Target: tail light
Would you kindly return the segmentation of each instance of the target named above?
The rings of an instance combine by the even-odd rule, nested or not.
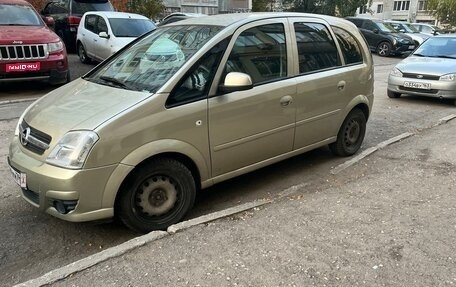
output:
[[[69,16],[68,19],[68,24],[71,25],[79,25],[81,18],[82,17],[74,16]]]

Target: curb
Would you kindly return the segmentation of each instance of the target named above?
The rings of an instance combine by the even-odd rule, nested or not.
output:
[[[358,162],[369,155],[394,143],[415,135],[414,133],[407,132],[392,138],[384,141],[378,144],[374,147],[369,148],[363,151],[362,153],[355,157],[337,166],[331,170],[331,174],[335,175],[339,173],[350,166]],[[452,114],[440,119],[435,125],[434,124],[431,128],[439,126],[447,123],[452,120],[456,118],[456,114]]]
[[[44,286],[52,284],[91,267],[98,264],[113,258],[118,257],[128,252],[152,242],[171,235],[175,233],[189,228],[198,225],[209,222],[251,209],[270,203],[272,200],[259,200],[247,203],[220,211],[205,215],[170,226],[167,231],[154,231],[144,235],[137,237],[118,245],[94,254],[67,265],[51,271],[37,278],[16,285],[12,287]]]
[[[2,101],[0,101],[0,106],[5,105],[19,103],[26,102],[30,102],[28,101],[32,102],[35,101],[41,97],[35,97],[33,98],[28,98],[12,100]]]

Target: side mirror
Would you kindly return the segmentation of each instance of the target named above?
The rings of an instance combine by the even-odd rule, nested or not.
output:
[[[111,37],[106,33],[108,32],[103,32],[105,31],[99,33],[99,37],[102,38],[108,39]]]
[[[44,16],[42,17],[47,26],[51,28],[54,28],[55,25],[55,21],[53,17],[48,16]]]
[[[247,74],[239,72],[231,72],[226,75],[225,79],[224,84],[219,86],[219,90],[225,93],[229,93],[231,92],[247,90],[253,88],[253,85],[251,77]]]
[[[379,30],[378,29],[374,29],[373,32],[373,33],[378,34],[379,32]]]

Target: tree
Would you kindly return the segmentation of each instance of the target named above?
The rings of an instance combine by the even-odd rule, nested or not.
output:
[[[344,17],[349,16],[353,16],[357,8],[372,2],[372,0],[284,0],[286,4],[292,7],[290,10],[300,12],[313,13],[330,15]]]
[[[131,0],[129,3],[128,11],[131,12],[143,15],[147,17],[152,19],[163,13],[165,7],[161,0]]]
[[[269,0],[252,0],[252,11],[255,12],[261,12],[270,11],[270,7],[271,1]]]
[[[452,26],[456,26],[456,1],[454,0],[428,0],[427,4],[427,8],[440,22],[452,25]]]

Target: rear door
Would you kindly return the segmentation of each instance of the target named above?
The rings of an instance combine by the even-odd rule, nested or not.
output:
[[[235,32],[222,62],[222,82],[227,72],[242,72],[250,75],[255,86],[249,90],[217,95],[209,99],[209,127],[210,149],[212,164],[212,174],[216,182],[220,180],[216,178],[225,174],[234,174],[238,171],[246,171],[254,165],[265,161],[272,160],[276,157],[292,150],[296,110],[293,100],[296,94],[296,80],[289,77],[292,60],[290,50],[289,28],[286,19],[277,18],[250,23],[241,27]]]
[[[91,58],[95,58],[95,41],[97,36],[98,38],[97,31],[97,20],[98,16],[93,14],[86,14],[83,25],[84,29],[81,31],[79,31],[80,35],[81,35],[80,39],[86,51],[87,56]]]
[[[327,24],[318,19],[300,18],[293,18],[290,23],[295,35],[293,47],[298,61],[296,66],[297,94],[295,98],[295,104],[297,109],[296,118],[296,129],[294,145],[294,150],[306,148],[310,150],[313,146],[323,144],[336,136],[341,122],[342,111],[346,106],[351,95],[346,95],[347,87],[351,86],[356,79],[353,74],[346,76],[333,34]]]

